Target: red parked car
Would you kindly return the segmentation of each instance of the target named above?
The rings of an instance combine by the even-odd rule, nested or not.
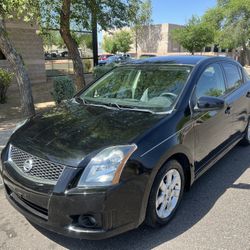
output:
[[[114,56],[111,54],[103,54],[98,56],[100,57],[97,59],[102,60],[104,60],[102,61],[107,60],[110,56]]]

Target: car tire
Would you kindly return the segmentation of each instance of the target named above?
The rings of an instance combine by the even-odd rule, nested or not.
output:
[[[2,189],[4,185],[3,182],[3,180],[0,174],[0,189]]]
[[[182,199],[183,194],[185,185],[185,177],[183,168],[178,161],[174,160],[170,160],[160,169],[154,181],[151,191],[148,203],[146,218],[146,224],[152,227],[157,227],[165,225],[172,219],[176,212],[179,206]]]
[[[248,125],[246,129],[244,137],[241,141],[240,144],[243,146],[249,146],[250,144],[250,123],[248,123]]]

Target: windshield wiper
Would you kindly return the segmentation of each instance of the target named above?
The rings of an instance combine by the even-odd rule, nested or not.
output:
[[[77,102],[82,104],[83,103],[84,103],[83,99],[78,96],[76,97],[75,98],[75,99]]]
[[[134,107],[136,108],[132,108],[128,107],[129,108],[124,108],[124,109],[132,111],[141,112],[145,112],[153,114],[155,114],[157,113],[153,111],[148,109],[141,109]]]
[[[95,103],[91,103],[87,102],[84,98],[80,98],[79,96],[74,98],[76,99],[75,100],[79,103],[86,105],[92,106],[103,107],[110,108],[115,106],[115,108],[120,109],[118,110],[123,109],[116,103],[97,103],[99,102]]]
[[[118,109],[119,110],[123,110],[139,112],[145,112],[153,114],[155,114],[157,113],[153,111],[148,109],[142,109],[135,107],[130,107],[122,106],[114,102],[115,103],[109,102],[111,103],[91,103],[87,102],[84,98],[80,98],[79,96],[77,97],[75,97],[75,99],[76,101],[85,105],[95,106],[99,107],[114,108],[114,107]]]
[[[115,103],[109,103],[106,105],[110,106],[114,107],[114,106],[118,109],[120,110],[123,109],[119,104]]]
[[[117,107],[118,109],[123,110],[133,111],[142,112],[147,112],[153,114],[157,113],[153,111],[148,109],[142,109],[135,107],[126,106],[122,106],[116,103],[111,103],[111,105],[113,105]]]
[[[75,98],[75,99],[78,103],[86,105],[91,105],[91,103],[87,102],[85,99],[78,96],[76,97]]]

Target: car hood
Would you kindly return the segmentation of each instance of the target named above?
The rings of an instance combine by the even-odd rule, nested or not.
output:
[[[11,138],[10,143],[29,153],[48,160],[75,167],[89,154],[108,146],[120,145],[134,142],[136,138],[144,133],[161,119],[164,116],[142,112],[111,109],[100,107],[88,106],[71,101],[69,101],[58,106],[50,110],[35,116],[22,127],[13,134]]]

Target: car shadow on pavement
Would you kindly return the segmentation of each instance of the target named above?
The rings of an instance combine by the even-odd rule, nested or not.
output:
[[[173,219],[167,226],[157,229],[153,229],[146,226],[140,226],[139,228],[123,234],[109,239],[97,241],[71,239],[45,230],[39,227],[35,226],[41,233],[56,243],[69,249],[123,249],[151,249],[168,241],[175,238],[184,233],[202,219],[211,209],[222,195],[230,188],[250,189],[250,185],[245,183],[234,184],[237,180],[250,166],[250,155],[249,153],[250,147],[244,147],[238,146],[232,150],[211,169],[194,183],[190,191],[185,193],[182,203],[176,215]]]

